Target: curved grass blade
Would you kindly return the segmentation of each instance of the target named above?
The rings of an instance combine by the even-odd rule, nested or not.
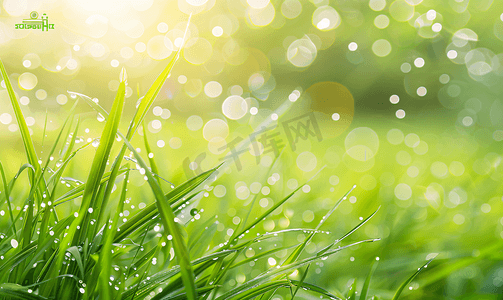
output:
[[[321,255],[322,255],[334,246],[350,235],[372,218],[379,210],[380,209],[380,205],[379,208],[375,211],[368,217],[362,221],[352,229],[339,239],[338,239],[321,250],[316,254]]]
[[[366,300],[370,284],[371,278],[377,267],[379,261],[377,259],[373,262],[365,281],[360,294],[360,300]]]
[[[125,223],[120,226],[120,231],[117,232],[114,241],[115,243],[119,242],[135,231],[142,227],[145,222],[153,218],[158,212],[156,203],[152,203],[136,214]],[[170,205],[180,201],[186,202],[184,198],[187,194],[193,191],[202,183],[212,175],[221,165],[220,165],[215,168],[209,170],[187,181],[166,194],[165,197]]]
[[[10,297],[17,299],[26,300],[44,300],[49,299],[39,295],[33,294],[31,289],[22,286],[17,284],[9,283],[3,283],[1,284],[0,285],[0,294],[1,296]]]
[[[307,237],[306,238],[303,243],[298,246],[287,258],[282,264],[283,265],[289,264],[297,260],[305,248],[306,246],[312,239],[321,226],[347,197],[352,191],[356,186],[354,186],[339,199],[330,211],[328,211],[326,215],[325,215],[311,234]]]
[[[225,299],[238,300],[244,300],[253,299],[268,292],[274,291],[279,288],[288,288],[292,285],[303,288],[303,289],[314,292],[327,297],[331,299],[335,299],[340,300],[339,298],[320,287],[316,286],[316,285],[294,280],[279,280],[266,283],[253,288],[244,293],[241,294],[234,297],[227,298]]]
[[[356,293],[357,283],[357,279],[355,278],[353,282],[350,287],[350,288],[348,292],[347,300],[356,300]]]
[[[148,178],[148,182],[155,196],[157,206],[165,231],[169,232],[172,237],[173,247],[175,251],[175,255],[180,266],[182,278],[185,287],[185,291],[189,300],[195,300],[197,296],[195,284],[194,275],[190,261],[189,254],[184,240],[176,222],[175,221],[175,216],[171,208],[168,203],[168,199],[163,193],[159,184],[141,157],[136,150],[122,134],[121,137],[129,149],[134,155],[139,165],[145,169],[145,174]]]
[[[151,275],[149,280],[144,280],[141,285],[131,286],[128,290],[123,293],[123,298],[128,299],[132,296],[132,293],[136,290],[136,288],[142,292],[136,296],[143,297],[148,295],[152,289],[156,287],[160,284],[169,280],[180,274],[180,269],[178,265],[169,270],[161,272]],[[237,251],[233,250],[225,250],[223,251],[217,252],[195,260],[191,262],[193,266],[201,265],[202,263],[205,269],[215,263],[217,258],[224,257]],[[170,285],[167,289],[172,290]],[[198,273],[196,267],[196,274]],[[208,265],[204,265],[204,264],[208,263]]]
[[[7,204],[10,217],[12,223],[12,227],[14,235],[16,234],[16,230],[15,226],[14,219],[12,212],[12,206],[10,200],[10,195],[9,186],[7,183],[7,182],[3,166],[1,162],[0,163],[0,173],[2,176],[2,181],[4,188],[4,192]]]
[[[295,300],[294,299],[298,291],[299,287],[301,287],[303,284],[309,270],[310,266],[310,264],[309,263],[304,272],[299,283],[296,287],[295,291],[292,293],[292,297],[291,300]],[[290,283],[293,281],[289,280]]]
[[[397,290],[392,300],[397,300],[406,286],[423,270],[428,266],[428,265],[436,256],[429,260],[423,265],[413,274],[405,281],[403,282]]]
[[[343,250],[352,246],[358,245],[362,243],[373,242],[377,241],[379,239],[370,239],[368,240],[364,240],[357,242],[325,252],[323,256],[317,255],[301,260],[292,263],[288,265],[282,266],[279,268],[275,268],[271,269],[267,272],[262,274],[247,282],[233,289],[228,291],[216,298],[217,300],[232,299],[242,299],[240,298],[233,298],[254,287],[280,275],[287,274],[298,268],[313,262],[337,253]]]
[[[16,97],[9,78],[3,63],[0,59],[0,71],[4,80],[9,96],[16,118],[22,138],[28,160],[28,161],[35,169],[35,171],[39,169],[38,161],[35,149],[30,135],[29,130],[22,112],[18,101]],[[34,177],[31,177],[32,185],[34,181]]]
[[[62,240],[59,246],[59,252],[57,256],[56,262],[53,267],[49,277],[54,277],[58,274],[64,259],[67,247],[72,245],[72,240],[74,244],[86,236],[86,229],[87,223],[83,221],[89,217],[88,210],[91,206],[101,183],[101,179],[103,175],[117,131],[123,108],[125,95],[126,81],[125,75],[121,79],[116,97],[113,103],[110,116],[106,123],[101,136],[100,144],[96,151],[88,177],[89,181],[86,183],[80,208],[66,235]],[[77,231],[77,227],[83,225],[78,235],[75,235]],[[46,289],[52,289],[51,284],[47,285]],[[121,71],[121,75],[125,74]]]

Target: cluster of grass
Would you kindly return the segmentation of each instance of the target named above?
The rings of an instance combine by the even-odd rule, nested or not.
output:
[[[355,245],[377,241],[371,239],[343,245],[343,240],[372,218],[377,211],[361,221],[357,226],[313,255],[305,257],[304,250],[328,218],[351,191],[342,196],[314,229],[289,229],[250,237],[250,231],[295,194],[303,185],[276,203],[259,217],[251,220],[247,217],[236,227],[229,241],[222,241],[218,247],[210,248],[215,235],[215,218],[199,223],[189,236],[179,217],[201,191],[201,185],[218,172],[218,166],[164,192],[154,158],[149,156],[147,164],[130,142],[134,134],[141,126],[146,115],[179,56],[178,52],[139,101],[125,136],[118,129],[124,105],[127,76],[125,70],[121,71],[119,88],[109,113],[87,96],[75,94],[103,116],[106,121],[86,182],[75,186],[66,193],[57,192],[58,183],[64,179],[63,174],[80,150],[88,147],[90,142],[76,149],[76,142],[80,121],[71,110],[45,160],[39,160],[17,99],[2,61],[0,67],[19,127],[28,161],[9,182],[0,162],[3,189],[0,200],[8,205],[9,226],[0,240],[0,298],[7,299],[202,299],[271,299],[278,289],[289,288],[293,300],[300,288],[330,299],[366,299],[372,274],[378,264],[376,260],[360,292],[356,292],[356,281],[346,295],[334,295],[321,287],[305,281],[310,265]],[[230,289],[221,289],[226,277],[238,266],[267,257],[287,248],[290,254],[278,265]],[[126,220],[121,219],[127,199],[129,173],[137,171],[144,175],[151,189],[154,201]],[[251,257],[244,256],[246,249],[259,242],[291,231],[301,231],[309,233],[304,241],[290,247],[283,247],[261,252]],[[15,216],[11,201],[11,191],[22,173],[28,173],[30,193]],[[57,215],[55,207],[77,198],[81,198],[79,210],[65,216]],[[398,299],[401,292],[427,264],[427,263],[399,287],[393,299]],[[120,153],[113,159],[110,154],[114,143],[122,143]],[[121,178],[120,197],[115,202],[111,195]],[[296,270],[301,273],[300,280],[293,280],[291,274]],[[150,152],[146,132],[144,132],[144,147]],[[124,162],[127,150],[130,157]],[[108,206],[117,207],[107,211]]]

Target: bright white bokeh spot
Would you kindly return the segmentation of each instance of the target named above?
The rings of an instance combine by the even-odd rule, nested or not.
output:
[[[419,57],[414,60],[414,65],[418,68],[420,68],[424,66],[425,64],[425,62],[423,58]]]
[[[307,67],[313,62],[317,55],[317,49],[315,45],[307,35],[303,38],[293,41],[288,48],[287,53],[287,58],[294,66],[299,67]]]
[[[467,127],[471,126],[473,123],[473,118],[472,118],[469,116],[465,116],[462,120],[463,125]]]
[[[437,15],[437,12],[434,10],[429,10],[426,14],[426,16],[427,20],[431,20],[430,21],[435,19]]]
[[[258,112],[258,108],[256,107],[251,107],[250,112],[251,115],[256,115]]]
[[[440,32],[442,29],[442,25],[439,23],[434,23],[432,26],[432,31],[435,32]]]
[[[396,117],[400,119],[403,119],[405,116],[406,115],[404,110],[402,109],[400,109],[396,111]]]
[[[399,103],[399,99],[400,100],[398,95],[393,95],[390,97],[390,101],[392,104],[396,104]]]
[[[218,26],[216,26],[212,29],[212,33],[215,37],[219,37],[222,36],[224,32],[222,27]]]
[[[111,62],[111,66],[114,67],[118,67],[119,65],[119,61],[115,59],[114,58]]]
[[[378,15],[374,20],[374,24],[377,28],[382,29],[383,29],[389,26],[390,21],[387,15],[381,14],[382,15]]]
[[[351,51],[356,51],[358,47],[357,43],[356,42],[352,42],[348,45],[348,49]]]
[[[169,28],[167,24],[163,22],[162,22],[157,25],[157,30],[161,33],[165,33],[167,32]]]
[[[180,75],[178,78],[178,82],[181,84],[185,84],[187,81],[187,77],[184,75]]]
[[[340,115],[338,113],[334,113],[333,115],[332,113],[332,120],[337,121],[340,119]]]
[[[248,108],[245,98],[244,100],[241,96],[233,95],[229,96],[226,100],[225,99],[222,105],[222,111],[224,115],[228,118],[233,120],[237,120],[245,116],[248,110]]]
[[[11,123],[12,121],[12,116],[8,113],[4,113],[0,115],[0,121],[2,124],[7,125]]]
[[[210,81],[205,85],[204,90],[205,93],[208,97],[213,98],[220,96],[223,90],[222,86],[219,82],[215,81]]]
[[[427,93],[427,89],[424,87],[422,86],[418,88],[417,91],[417,95],[422,97],[426,95]]]
[[[144,52],[145,51],[147,47],[145,43],[141,42],[139,42],[135,44],[135,50],[140,53]]]
[[[324,18],[318,22],[316,26],[317,28],[321,30],[326,29],[330,27],[330,19],[326,18]]]
[[[28,91],[34,89],[38,82],[38,80],[37,76],[31,73],[27,72],[25,72],[18,77],[18,83],[20,88]]]
[[[47,97],[47,92],[45,90],[41,89],[40,89],[36,91],[35,95],[38,100],[45,100]]]
[[[450,59],[454,59],[456,58],[458,54],[456,50],[449,50],[447,53],[447,57]]]
[[[220,119],[212,119],[205,124],[203,128],[203,136],[205,140],[209,141],[216,137],[223,139],[227,138],[227,137],[229,133],[229,128],[227,124],[224,120]]]
[[[384,0],[370,0],[369,2],[369,6],[372,10],[376,11],[380,11],[384,9],[386,5],[386,1]]]
[[[57,103],[61,105],[65,105],[67,103],[68,99],[66,95],[62,94],[61,94],[56,97],[56,99]]]

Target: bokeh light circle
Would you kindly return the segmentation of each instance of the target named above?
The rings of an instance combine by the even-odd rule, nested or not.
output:
[[[290,44],[287,51],[287,55],[288,61],[290,61],[294,66],[299,67],[307,67],[313,62],[317,55],[317,48],[308,36],[303,37],[303,38],[296,40]]]
[[[228,118],[233,120],[237,120],[245,116],[248,110],[248,108],[246,100],[241,97],[242,96],[232,95],[225,99],[222,105],[222,111],[224,115]]]
[[[375,131],[368,127],[359,127],[354,129],[346,136],[345,143],[346,153],[352,158],[359,161],[366,161],[372,159],[376,155],[379,148],[379,137]]]
[[[214,138],[218,137],[222,139],[228,138],[227,137],[229,133],[229,128],[227,124],[224,120],[220,119],[212,119],[205,124],[203,128],[203,136],[205,140],[210,141]]]
[[[316,9],[313,14],[312,18],[312,22],[314,26],[320,30],[325,31],[331,30],[337,28],[341,23],[341,18],[338,12],[331,6],[325,5],[327,6],[321,6]]]

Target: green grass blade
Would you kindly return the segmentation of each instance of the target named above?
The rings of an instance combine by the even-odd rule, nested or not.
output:
[[[32,290],[26,287],[21,286],[21,285],[10,283],[4,283],[0,284],[0,296],[9,297],[8,299],[11,299],[11,297],[15,299],[28,300],[44,300],[49,299],[35,294],[33,294]]]
[[[350,287],[349,292],[348,290],[347,300],[356,300],[356,296],[357,292],[356,293],[357,285],[357,280],[355,279]]]
[[[38,164],[38,160],[34,146],[30,135],[29,130],[22,112],[18,101],[16,97],[9,78],[3,63],[0,59],[0,71],[4,80],[9,96],[16,118],[22,138],[28,160],[29,163],[37,170],[40,168]],[[32,184],[34,180],[32,177]]]
[[[368,217],[362,221],[352,229],[345,234],[345,235],[338,239],[334,242],[330,244],[318,252],[318,255],[322,255],[334,246],[343,240],[350,235],[367,222],[379,211],[380,207],[379,205],[379,208],[375,211]]]
[[[51,277],[55,277],[60,270],[65,256],[66,250],[71,244],[75,237],[77,242],[86,236],[85,228],[81,229],[78,236],[75,235],[78,226],[88,226],[83,220],[89,218],[88,209],[91,207],[94,196],[95,197],[101,183],[101,181],[116,134],[121,116],[124,103],[126,82],[126,78],[121,75],[121,80],[116,97],[113,103],[110,116],[106,123],[101,136],[100,142],[93,160],[86,185],[83,194],[81,205],[79,211],[71,225],[66,235],[60,243],[58,256],[51,272]],[[48,288],[51,288],[49,283]]]
[[[360,294],[360,300],[366,300],[370,284],[371,279],[377,267],[378,263],[377,257],[376,260],[373,262],[365,281]]]
[[[299,287],[301,287],[302,286],[305,279],[309,270],[310,266],[310,263],[306,268],[306,269],[303,274],[299,283],[296,287],[295,291],[293,292],[291,300],[295,300],[294,299],[298,291]]]
[[[129,169],[125,175],[123,183],[122,190],[118,205],[113,219],[112,224],[107,224],[104,226],[108,228],[104,238],[104,245],[102,250],[100,256],[97,266],[96,265],[97,270],[101,270],[101,272],[97,272],[99,275],[99,289],[100,299],[108,300],[112,298],[108,284],[110,276],[110,271],[112,268],[112,260],[111,253],[114,234],[117,230],[117,225],[119,221],[119,214],[121,214],[124,209],[124,204],[126,200],[127,185],[129,178]]]
[[[338,200],[331,210],[329,210],[319,223],[317,226],[304,241],[304,242],[299,245],[285,260],[282,264],[282,265],[289,264],[295,261],[296,261],[303,251],[308,243],[309,243],[316,233],[316,232],[321,226],[347,197],[352,191],[355,187],[354,185],[351,189]]]
[[[406,286],[423,270],[426,268],[427,268],[428,264],[436,257],[434,257],[429,260],[423,265],[413,274],[405,281],[400,285],[395,294],[392,300],[397,300]]]
[[[12,227],[14,235],[16,234],[16,231],[14,219],[12,212],[12,206],[10,200],[10,195],[9,186],[7,183],[7,182],[3,166],[1,162],[0,163],[0,173],[2,176],[2,181],[4,188],[4,193],[8,207],[9,215],[12,223]]]
[[[165,231],[169,232],[172,237],[173,243],[173,247],[175,251],[175,255],[180,266],[182,278],[185,286],[185,291],[189,300],[195,300],[197,296],[193,272],[189,257],[189,254],[185,242],[175,221],[175,216],[171,208],[168,203],[168,199],[163,193],[157,181],[153,176],[152,172],[149,171],[147,166],[135,149],[124,136],[121,136],[131,152],[133,153],[140,167],[145,169],[145,174],[148,178],[148,182],[153,192],[156,199],[157,208],[158,208]]]
[[[153,157],[154,156],[150,157],[150,153],[152,153],[148,140],[147,136],[147,132],[145,124],[145,122],[142,127],[143,127],[143,135],[144,143],[150,166],[151,169],[153,173],[159,175],[159,172],[157,166]]]
[[[144,208],[144,209],[133,216],[125,223],[120,226],[120,231],[116,233],[116,237],[114,238],[114,242],[119,242],[133,232],[142,227],[145,222],[153,218],[158,212],[156,203],[153,203]],[[185,201],[184,197],[189,193],[194,190],[217,170],[219,166],[204,172],[180,185],[165,195],[168,203],[173,204],[180,200]]]
[[[273,268],[249,281],[226,292],[216,298],[217,300],[232,299],[241,299],[236,297],[242,293],[258,285],[268,281],[281,275],[288,274],[298,268],[313,262],[337,253],[341,251],[350,247],[369,242],[375,242],[377,239],[368,239],[370,240],[365,240],[354,243],[328,251],[322,256],[317,255],[309,257],[305,259],[294,262],[288,265],[282,266],[279,268]]]

